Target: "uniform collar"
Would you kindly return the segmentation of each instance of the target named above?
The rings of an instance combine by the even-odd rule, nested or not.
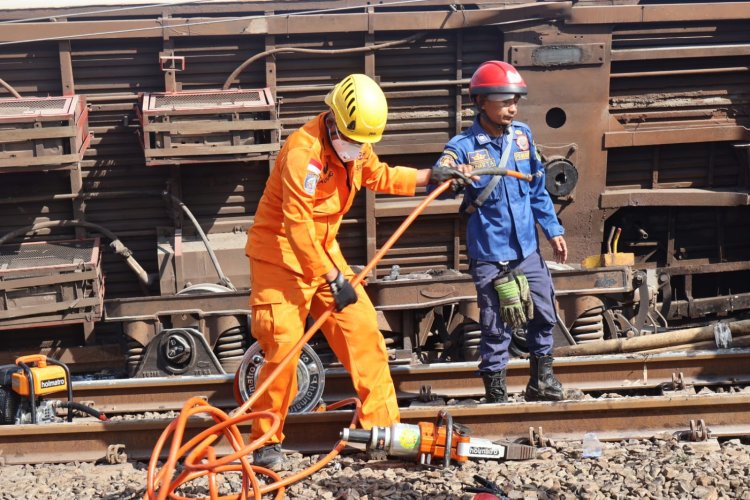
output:
[[[486,130],[481,126],[479,119],[479,114],[475,119],[473,124],[469,130],[475,140],[478,144],[483,146],[489,143],[494,143],[498,145],[498,146],[502,146],[502,143],[504,135],[495,138],[488,134]]]

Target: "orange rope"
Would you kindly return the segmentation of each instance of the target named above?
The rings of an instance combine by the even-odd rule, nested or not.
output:
[[[192,398],[186,402],[176,420],[172,421],[163,432],[155,445],[148,467],[145,500],[191,500],[175,493],[180,486],[202,476],[207,476],[210,497],[193,497],[193,500],[246,500],[250,498],[260,500],[262,495],[277,492],[275,498],[279,499],[284,496],[285,487],[316,472],[326,465],[344,449],[348,441],[339,440],[331,452],[313,465],[282,480],[279,475],[268,469],[250,464],[247,457],[255,450],[263,446],[269,437],[276,432],[280,423],[279,416],[271,412],[248,412],[261,393],[266,391],[272,382],[322,325],[334,309],[335,304],[331,304],[248,399],[230,415],[210,405],[201,398]],[[453,181],[449,180],[442,183],[415,208],[362,271],[350,282],[355,288],[377,264],[405,231],[433,200],[450,188]],[[271,426],[263,436],[249,443],[245,444],[237,425],[261,417],[271,419]],[[219,496],[216,476],[226,472],[242,472],[242,487],[241,492],[227,496]],[[182,444],[189,417],[203,412],[215,420],[215,424]],[[533,176],[503,169],[491,168],[475,170],[471,175],[505,175],[531,182]],[[356,407],[349,428],[356,428],[361,402],[354,397],[329,405],[327,409],[333,410],[353,403]],[[218,459],[213,444],[224,436],[235,452]],[[159,458],[166,443],[172,437],[167,458],[160,471],[156,472]],[[173,479],[178,460],[187,453],[183,465],[183,472]],[[260,485],[256,472],[272,480],[270,484]]]
[[[199,477],[207,476],[210,497],[200,497],[196,500],[234,500],[261,499],[262,495],[277,491],[275,498],[283,498],[285,487],[318,471],[336,457],[348,442],[340,439],[330,453],[311,466],[284,479],[271,470],[250,464],[247,457],[255,450],[264,445],[280,424],[279,416],[271,412],[248,412],[259,396],[266,391],[274,379],[319,329],[334,309],[335,303],[328,308],[307,331],[245,403],[229,415],[200,398],[192,398],[186,402],[177,418],[170,423],[162,433],[155,446],[148,467],[145,500],[190,500],[176,493],[179,487]],[[451,186],[452,181],[448,180],[440,185],[421,202],[404,221],[368,264],[350,283],[355,288],[377,264],[405,231],[430,203]],[[237,425],[262,417],[271,419],[271,426],[263,436],[249,443],[245,443]],[[225,496],[219,496],[215,477],[226,472],[242,472],[242,488],[240,492]],[[206,414],[215,420],[215,424],[182,444],[189,417],[199,414]],[[356,428],[361,403],[357,398],[352,398],[327,406],[329,411],[352,403],[357,407],[349,427]],[[214,443],[222,437],[226,438],[234,452],[217,460]],[[169,451],[163,467],[156,473],[159,458],[165,445],[171,437]],[[182,472],[174,478],[178,460],[186,454]],[[256,472],[274,481],[269,484],[260,485]]]

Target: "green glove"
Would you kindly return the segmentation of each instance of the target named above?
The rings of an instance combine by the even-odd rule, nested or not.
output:
[[[530,290],[527,278],[521,271],[517,270],[512,273],[518,286],[519,290],[520,299],[524,307],[527,320],[532,320],[534,316],[534,305],[530,294]]]
[[[493,286],[498,294],[500,305],[500,314],[501,318],[505,323],[513,328],[519,328],[524,326],[528,322],[524,313],[524,306],[521,300],[520,290],[515,278],[511,273],[503,273],[493,281]]]

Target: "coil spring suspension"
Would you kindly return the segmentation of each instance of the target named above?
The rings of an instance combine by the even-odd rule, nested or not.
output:
[[[465,361],[478,361],[480,358],[480,351],[481,331],[478,325],[474,324],[466,324],[463,331],[462,350],[462,354]]]
[[[137,341],[131,338],[129,338],[127,342],[127,351],[126,360],[128,376],[133,377],[143,357],[145,349],[144,345]]]
[[[578,344],[600,341],[604,339],[604,317],[603,319],[604,306],[590,309],[581,314],[574,322],[570,329],[570,333]]]
[[[239,325],[223,332],[217,341],[214,348],[214,352],[223,368],[227,369],[238,366],[245,352],[250,344],[248,328],[244,325]]]

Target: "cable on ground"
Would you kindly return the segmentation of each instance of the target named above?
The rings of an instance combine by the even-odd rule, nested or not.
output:
[[[282,479],[278,474],[270,470],[250,463],[248,457],[253,451],[263,446],[271,435],[275,433],[280,423],[280,418],[272,412],[250,412],[251,408],[260,395],[269,389],[270,384],[318,330],[333,311],[336,304],[331,304],[305,333],[274,370],[245,402],[230,415],[197,397],[192,398],[185,403],[178,417],[169,424],[156,443],[148,467],[145,500],[188,500],[192,498],[179,495],[176,491],[188,482],[204,476],[208,478],[209,497],[196,497],[202,500],[243,500],[251,498],[259,500],[263,495],[276,492],[275,498],[279,499],[283,497],[286,486],[303,479],[319,470],[336,457],[347,444],[346,439],[339,440],[331,451],[319,461],[309,467]],[[447,180],[425,197],[403,222],[362,271],[353,278],[351,284],[354,288],[369,274],[405,231],[430,203],[451,187],[453,180]],[[270,418],[272,423],[269,429],[263,436],[246,444],[237,426],[258,418]],[[241,492],[222,496],[218,494],[217,476],[227,472],[242,472]],[[204,414],[214,419],[215,424],[183,443],[189,417]],[[494,168],[474,170],[470,175],[506,175],[530,182],[532,176],[502,169]],[[349,428],[356,428],[361,403],[357,398],[351,398],[327,406],[327,411],[354,404],[356,408]],[[218,459],[214,443],[218,442],[224,436],[235,452]],[[168,455],[161,469],[157,472],[158,462],[167,442],[171,438]],[[182,471],[174,478],[178,461],[184,457]],[[272,481],[267,484],[260,484],[258,473]]]

